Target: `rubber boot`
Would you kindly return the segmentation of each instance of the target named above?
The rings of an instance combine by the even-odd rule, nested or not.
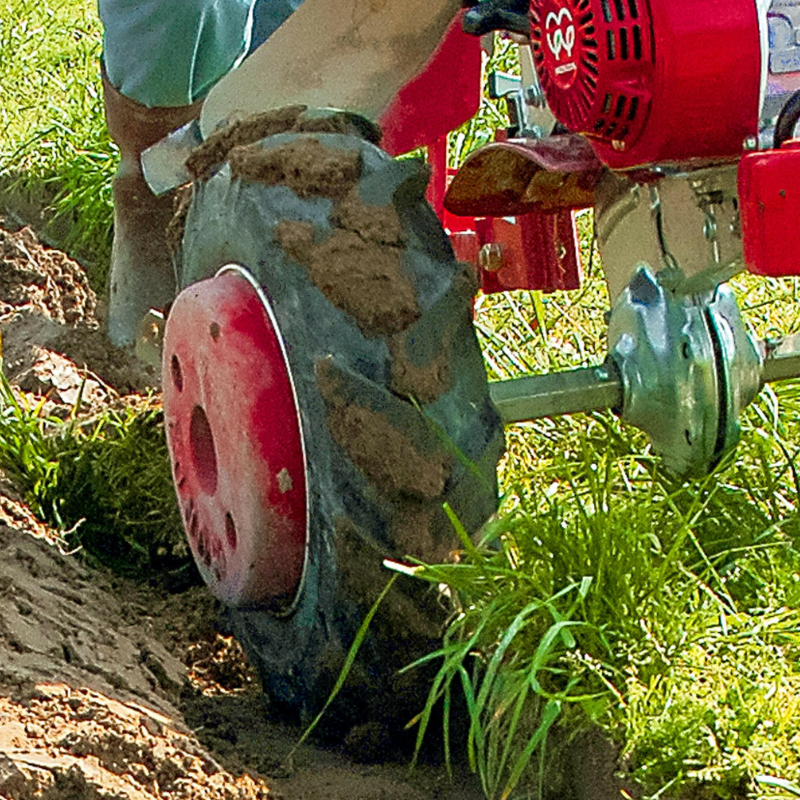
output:
[[[173,212],[174,192],[157,197],[149,189],[142,174],[140,160],[142,151],[199,114],[201,103],[179,107],[149,108],[123,95],[112,86],[104,73],[103,78],[105,115],[110,136],[120,149],[121,160],[113,185],[114,217],[114,233],[109,280],[108,334],[113,344],[120,347],[133,345],[139,324],[151,308],[162,309],[173,299],[175,292],[175,276],[164,233]]]

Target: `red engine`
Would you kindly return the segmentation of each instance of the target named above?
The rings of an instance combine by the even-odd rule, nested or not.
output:
[[[735,158],[741,156],[744,140],[758,134],[762,61],[756,0],[532,0],[532,45],[539,78],[552,112],[569,130],[589,136],[599,157],[614,169],[656,163]]]

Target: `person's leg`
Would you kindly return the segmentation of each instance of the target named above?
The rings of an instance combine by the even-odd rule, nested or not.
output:
[[[150,308],[162,308],[173,299],[175,291],[175,277],[170,255],[166,244],[165,231],[173,212],[174,192],[155,198],[142,176],[139,158],[143,150],[199,114],[200,103],[186,106],[149,108],[125,96],[114,87],[104,74],[103,79],[105,113],[110,136],[120,149],[120,165],[113,182],[114,228],[108,295],[108,331],[111,341],[119,347],[134,344],[137,327]]]
[[[172,299],[175,289],[174,274],[164,234],[172,212],[173,194],[155,198],[141,175],[140,152],[197,115],[204,95],[245,53],[249,44],[252,0],[143,0],[99,0],[99,12],[105,28],[103,81],[106,117],[109,133],[120,149],[121,162],[113,187],[115,221],[109,287],[109,335],[114,345],[123,346],[133,344],[138,324],[151,307],[161,308]]]
[[[174,107],[188,105],[205,96],[213,85],[234,66],[247,52],[252,24],[252,7],[257,0],[98,0],[99,13],[104,29],[103,64],[110,83],[124,95],[148,107]],[[285,0],[269,0],[269,4]]]

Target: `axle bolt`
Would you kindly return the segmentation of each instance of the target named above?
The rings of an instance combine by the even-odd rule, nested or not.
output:
[[[479,265],[482,270],[490,272],[496,272],[502,268],[504,264],[503,246],[499,243],[486,243],[481,249],[479,253],[478,260]]]

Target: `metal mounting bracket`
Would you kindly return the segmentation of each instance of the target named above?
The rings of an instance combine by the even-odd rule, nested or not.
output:
[[[609,322],[609,355],[603,365],[491,383],[491,397],[506,424],[565,414],[612,408],[626,421],[645,431],[671,471],[683,475],[700,475],[709,472],[736,443],[740,434],[739,417],[744,408],[753,400],[764,383],[800,377],[800,334],[758,342],[749,334],[730,288],[724,284],[703,295],[676,294],[663,287],[647,266],[642,266],[614,305]]]

